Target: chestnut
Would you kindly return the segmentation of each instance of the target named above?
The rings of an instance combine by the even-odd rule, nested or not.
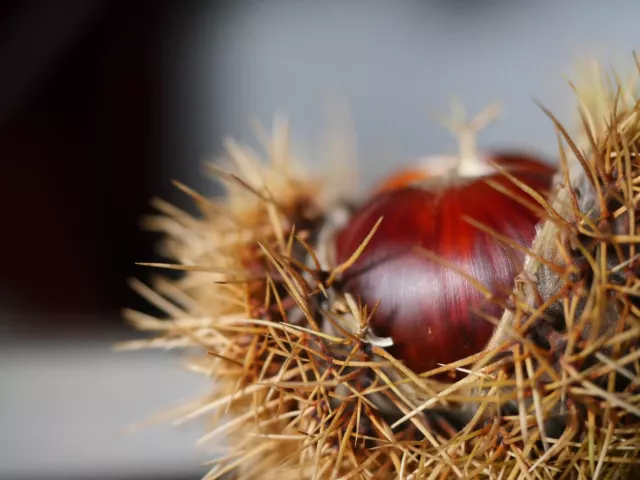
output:
[[[503,309],[494,302],[484,301],[485,296],[460,270],[476,279],[498,298],[505,298],[511,290],[515,276],[521,271],[524,253],[506,245],[467,221],[469,217],[523,246],[530,246],[540,219],[532,210],[489,184],[488,179],[532,203],[536,202],[503,174],[491,166],[490,162],[500,165],[535,191],[544,193],[550,188],[555,169],[534,156],[509,152],[500,152],[483,157],[472,175],[429,175],[428,170],[410,169],[391,177],[391,181],[380,185],[369,199],[354,212],[345,225],[334,236],[335,259],[339,264],[346,261],[360,245],[381,217],[382,222],[362,253],[341,279],[341,288],[355,296],[371,307],[380,302],[369,327],[377,337],[390,337],[393,342],[390,352],[413,370],[420,373],[459,360],[482,350],[491,336],[495,326],[476,311],[497,317]],[[425,249],[457,268],[452,269],[424,254]]]

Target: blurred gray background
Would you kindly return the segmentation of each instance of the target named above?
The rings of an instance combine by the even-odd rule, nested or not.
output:
[[[505,106],[504,118],[481,134],[480,146],[532,149],[553,158],[556,137],[549,121],[532,101],[535,97],[568,122],[574,100],[563,76],[571,75],[578,59],[594,56],[611,65],[632,66],[632,52],[640,42],[634,21],[640,18],[638,2],[475,0],[370,1],[344,0],[138,2],[83,0],[2,2],[0,8],[0,196],[4,218],[1,244],[5,258],[0,278],[0,478],[199,478],[211,453],[193,446],[203,428],[196,424],[181,427],[155,426],[132,435],[122,433],[129,424],[207,391],[206,381],[182,370],[179,352],[111,353],[114,341],[136,337],[120,320],[119,311],[124,306],[150,310],[125,288],[129,276],[149,277],[133,262],[155,260],[153,236],[138,231],[138,217],[149,212],[148,198],[155,195],[186,204],[169,183],[174,177],[204,192],[216,193],[215,186],[202,175],[202,162],[221,153],[222,139],[228,135],[255,145],[249,121],[255,117],[268,127],[276,112],[289,114],[295,146],[320,172],[327,102],[336,98],[346,102],[357,136],[363,187],[394,168],[419,156],[456,151],[455,139],[430,116],[448,110],[452,95],[458,95],[472,114],[496,99]]]

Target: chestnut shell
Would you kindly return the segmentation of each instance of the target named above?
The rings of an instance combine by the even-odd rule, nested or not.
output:
[[[531,198],[502,174],[498,173],[477,178],[459,179],[452,183],[399,187],[377,193],[356,211],[348,223],[335,237],[336,259],[339,263],[346,261],[361,244],[381,216],[385,218],[362,254],[341,280],[344,290],[360,297],[363,302],[371,307],[381,301],[371,323],[373,333],[381,337],[391,337],[395,344],[389,350],[415,372],[423,372],[477,353],[485,347],[494,329],[494,325],[471,310],[478,309],[491,316],[499,317],[503,308],[484,299],[484,295],[460,273],[426,257],[417,247],[431,251],[479,281],[499,298],[505,298],[511,293],[514,278],[521,271],[524,254],[501,243],[491,236],[468,223],[465,217],[471,218],[524,246],[530,246],[539,218],[529,209],[486,183],[488,179],[500,184],[519,196],[535,203]],[[495,161],[510,169],[517,178],[537,191],[545,193],[550,187],[555,169],[531,157],[506,154],[493,157]]]

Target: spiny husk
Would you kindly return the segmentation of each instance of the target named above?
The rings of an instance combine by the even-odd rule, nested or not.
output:
[[[476,381],[475,393],[492,390],[502,397],[501,402],[487,405],[487,418],[500,418],[503,434],[502,443],[512,455],[510,473],[523,476],[549,478],[631,478],[638,473],[640,438],[640,398],[637,391],[640,326],[638,322],[639,268],[637,245],[640,241],[637,229],[637,206],[640,166],[636,156],[640,138],[639,103],[635,91],[626,89],[615,77],[597,76],[580,91],[582,134],[576,143],[549,113],[559,132],[560,148],[562,166],[557,189],[550,201],[541,203],[550,215],[542,224],[523,272],[517,280],[512,308],[505,312],[486,351],[493,352],[473,367],[479,371],[493,370],[497,373]]]
[[[522,275],[517,280],[511,307],[497,323],[496,333],[484,353],[418,376],[384,351],[385,339],[374,338],[367,326],[371,311],[347,294],[335,291],[335,282],[350,264],[334,265],[319,251],[329,224],[347,217],[349,206],[324,197],[326,185],[298,169],[288,149],[286,125],[279,128],[268,146],[267,164],[249,150],[232,143],[227,146],[233,173],[219,173],[229,188],[227,197],[214,202],[182,187],[203,210],[198,219],[160,202],[161,215],[149,220],[148,226],[167,233],[163,252],[175,262],[163,267],[184,270],[184,276],[176,281],[159,280],[153,289],[134,282],[135,288],[166,313],[166,319],[151,318],[139,312],[127,312],[127,318],[139,329],[157,332],[154,339],[126,344],[123,348],[163,347],[195,347],[207,353],[190,359],[189,367],[212,378],[213,393],[193,405],[182,421],[204,416],[212,426],[202,442],[226,442],[229,450],[213,462],[209,477],[270,478],[628,478],[638,461],[640,444],[640,398],[636,386],[640,367],[638,309],[636,206],[640,177],[636,156],[640,129],[636,99],[629,91],[622,95],[597,79],[596,88],[579,92],[583,107],[584,127],[577,146],[557,123],[564,166],[552,199],[538,199],[546,214]],[[470,374],[455,384],[440,384],[435,375],[456,369]]]
[[[141,312],[125,311],[125,317],[139,329],[160,332],[156,338],[121,345],[122,349],[193,347],[205,349],[207,355],[190,360],[189,367],[212,377],[214,392],[194,406],[180,421],[205,416],[213,428],[201,441],[226,442],[230,452],[215,460],[209,476],[216,479],[230,472],[242,478],[314,478],[382,475],[414,470],[421,462],[426,465],[440,462],[447,454],[432,455],[440,446],[431,423],[449,426],[438,418],[428,419],[422,414],[400,429],[392,430],[389,423],[439,392],[440,383],[416,376],[381,349],[372,345],[366,322],[371,312],[347,295],[338,297],[326,291],[348,264],[325,270],[311,247],[332,210],[315,178],[302,174],[288,149],[288,127],[282,124],[275,130],[267,165],[247,148],[228,143],[228,162],[232,172],[215,170],[230,189],[221,201],[211,201],[178,184],[201,207],[203,218],[195,218],[162,202],[155,201],[162,214],[146,220],[146,226],[168,234],[162,252],[176,263],[145,265],[181,270],[186,274],[178,281],[159,280],[153,289],[133,281],[133,287],[168,315],[166,319],[151,318]],[[419,454],[417,439],[429,438],[433,449]]]

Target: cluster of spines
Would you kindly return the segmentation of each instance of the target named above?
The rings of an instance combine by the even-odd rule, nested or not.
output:
[[[593,110],[581,111],[588,148],[580,149],[554,118],[559,133],[566,139],[571,159],[568,163],[561,147],[562,180],[559,191],[544,207],[554,215],[543,226],[517,291],[515,308],[506,312],[491,347],[510,346],[510,355],[501,358],[501,367],[508,373],[509,381],[500,386],[503,408],[510,403],[516,406],[514,415],[501,417],[509,424],[507,441],[521,445],[529,475],[533,477],[538,472],[549,478],[625,478],[638,462],[639,398],[635,387],[640,369],[637,360],[639,335],[637,309],[634,305],[638,289],[637,277],[638,265],[634,244],[640,241],[636,225],[639,170],[636,154],[640,125],[638,114],[640,103],[621,104],[621,90],[599,89],[597,101],[607,106],[605,118],[593,118]],[[624,271],[624,287],[620,286],[620,271]]]
[[[286,130],[278,131],[269,150],[276,167],[261,167],[250,151],[231,144],[229,154],[245,177],[218,172],[233,188],[232,195],[223,203],[212,202],[183,187],[203,210],[204,218],[198,220],[163,203],[157,205],[164,215],[150,224],[170,235],[167,251],[177,263],[163,266],[187,272],[177,283],[160,279],[153,290],[136,282],[133,286],[170,317],[162,321],[131,311],[126,315],[138,328],[162,332],[157,338],[127,346],[202,347],[208,355],[190,361],[190,368],[211,376],[216,392],[193,405],[181,420],[210,415],[215,426],[201,441],[228,440],[231,453],[214,460],[209,478],[219,478],[231,471],[244,478],[275,476],[285,478],[607,478],[629,470],[638,460],[640,398],[633,390],[640,369],[635,348],[638,332],[635,297],[635,205],[640,185],[634,160],[638,138],[637,105],[619,107],[617,94],[605,104],[613,111],[607,129],[600,132],[584,114],[590,145],[588,157],[566,136],[571,155],[591,177],[596,194],[606,185],[617,202],[617,210],[586,211],[569,187],[568,205],[540,198],[536,208],[545,211],[549,228],[569,232],[569,244],[553,237],[548,244],[530,251],[531,263],[555,272],[558,288],[547,300],[537,294],[536,278],[522,276],[502,336],[484,353],[418,376],[381,349],[366,342],[366,325],[371,312],[348,295],[330,306],[327,291],[350,263],[324,271],[308,242],[328,206],[316,204],[308,190],[318,189],[316,182],[288,174]],[[629,305],[616,323],[625,329],[585,340],[577,306],[583,301],[583,320],[612,301],[612,296]],[[627,257],[613,266],[601,261],[596,252],[629,244]],[[457,369],[470,375],[453,385],[441,385],[431,380],[438,372]],[[602,226],[628,212],[628,233],[602,233]],[[561,303],[563,326],[547,323],[550,305]],[[570,163],[563,155],[563,185],[571,186]],[[466,421],[464,426],[455,429],[442,410]],[[621,376],[629,381],[625,391],[618,391],[612,379]],[[607,283],[624,271],[624,285]],[[615,182],[602,182],[616,170],[619,174]],[[341,319],[346,315],[356,320],[347,325]],[[585,367],[586,356],[598,361]],[[587,249],[584,236],[594,239]],[[608,377],[605,387],[595,380]],[[588,289],[584,281],[586,271],[590,277]]]

